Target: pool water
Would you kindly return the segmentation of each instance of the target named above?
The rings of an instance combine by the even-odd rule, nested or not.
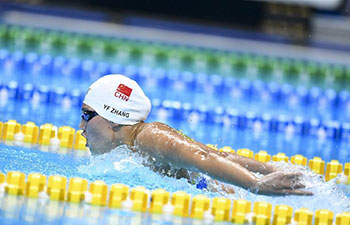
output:
[[[288,156],[301,154],[310,159],[316,156],[320,157],[327,162],[335,159],[342,163],[348,162],[350,155],[349,149],[350,139],[346,138],[334,138],[323,126],[316,126],[313,131],[312,135],[304,135],[293,125],[284,125],[272,132],[263,126],[267,126],[264,121],[252,118],[247,123],[250,123],[242,128],[233,123],[226,123],[206,122],[202,112],[193,110],[186,112],[184,119],[178,117],[174,112],[174,108],[167,107],[166,104],[159,105],[159,100],[153,102],[152,112],[146,122],[157,121],[163,122],[183,132],[196,140],[206,144],[213,144],[220,147],[229,146],[234,149],[247,148],[257,152],[260,150],[266,150],[271,156],[283,151]],[[65,106],[61,104],[52,104],[36,103],[20,100],[7,100],[1,102],[0,114],[3,121],[14,119],[23,124],[30,121],[40,125],[49,122],[57,126],[70,126],[77,129],[80,121],[81,110],[79,105],[75,106]],[[167,102],[174,105],[178,102],[171,101]],[[184,112],[184,109],[176,110]]]
[[[293,81],[289,84],[285,82],[287,74],[281,74],[281,68],[271,71],[269,79],[261,79],[268,76],[250,64],[245,70],[231,69],[225,74],[213,73],[209,70],[200,70],[175,66],[179,63],[176,54],[181,54],[174,48],[169,56],[167,65],[147,63],[147,54],[143,55],[144,61],[121,60],[125,50],[117,51],[118,64],[104,57],[95,58],[91,55],[70,54],[69,48],[59,52],[33,48],[29,50],[25,47],[17,46],[18,42],[6,45],[3,29],[0,33],[0,112],[0,121],[16,120],[23,125],[30,120],[38,125],[50,123],[58,127],[69,126],[78,129],[80,119],[82,99],[89,85],[100,76],[112,73],[122,73],[136,80],[152,100],[152,111],[146,122],[159,121],[166,123],[198,141],[220,147],[229,146],[234,149],[247,148],[257,152],[263,149],[272,155],[282,152],[289,156],[300,154],[310,159],[316,156],[320,157],[326,162],[337,160],[343,164],[350,161],[350,94],[347,86],[341,90],[331,89],[337,85],[317,85],[304,77],[331,73],[315,67],[314,63],[310,61],[309,76],[302,71],[296,75],[300,82]],[[297,209],[306,207],[312,211],[319,209],[328,209],[335,213],[350,211],[350,186],[336,184],[334,179],[325,183],[324,178],[311,172],[308,168],[280,162],[270,162],[289,171],[302,170],[305,175],[303,179],[307,189],[313,192],[314,196],[267,196],[254,194],[235,186],[235,194],[227,194],[222,191],[214,192],[198,189],[184,179],[177,179],[155,173],[151,168],[143,166],[144,159],[122,146],[108,153],[93,157],[88,152],[71,150],[59,150],[41,146],[24,146],[9,142],[2,142],[0,146],[0,172],[5,173],[12,171],[21,171],[27,175],[35,172],[48,176],[57,174],[68,178],[79,177],[89,181],[102,180],[108,184],[122,183],[131,187],[143,186],[149,190],[161,188],[171,192],[184,191],[192,196],[202,194],[211,198],[221,196],[234,200],[242,198],[252,202],[263,201],[276,205],[285,204]],[[27,199],[20,197],[4,195],[0,199],[0,224],[118,224],[198,224],[202,222],[166,215],[155,215],[91,206],[87,204],[74,205],[50,201]],[[125,47],[130,54],[126,43],[121,42]],[[194,58],[201,55],[199,49]],[[233,66],[222,64],[225,68]]]
[[[210,192],[198,189],[193,185],[188,183],[186,179],[177,179],[158,174],[147,167],[143,165],[144,159],[123,146],[117,148],[106,154],[95,156],[91,156],[85,152],[79,154],[79,152],[63,152],[60,150],[54,150],[49,148],[47,152],[37,149],[18,147],[20,146],[1,146],[0,163],[0,170],[5,172],[12,171],[21,171],[26,174],[35,173],[40,173],[48,176],[58,174],[69,178],[74,177],[78,177],[86,179],[90,182],[97,180],[103,180],[109,185],[116,183],[122,183],[132,187],[143,186],[150,190],[162,188],[170,192],[182,190],[194,196],[199,194],[203,194],[211,198],[213,197],[224,196],[231,199],[236,199],[243,198],[253,202],[258,201],[266,201],[275,204],[287,204],[295,208],[307,207],[311,210],[328,208],[334,212],[341,212],[350,210],[350,204],[349,200],[350,192],[347,192],[346,186],[337,185],[335,181],[325,182],[321,176],[315,174],[305,167],[279,162],[273,162],[278,166],[283,168],[288,171],[302,170],[306,174],[304,181],[308,189],[314,193],[313,197],[305,196],[277,196],[272,197],[252,194],[241,188],[235,187],[236,193],[231,195],[227,194],[222,191],[216,192]],[[314,203],[322,201],[322,205]]]
[[[91,182],[98,180],[103,180],[109,185],[116,183],[122,183],[131,187],[143,186],[149,190],[160,188],[173,192],[181,190],[193,196],[203,194],[211,198],[223,196],[233,200],[242,198],[252,202],[265,201],[274,205],[287,204],[295,209],[305,207],[313,211],[320,209],[328,209],[335,213],[350,211],[350,193],[349,186],[335,184],[334,181],[327,182],[307,169],[305,180],[308,189],[314,193],[313,197],[301,196],[283,196],[271,197],[252,194],[240,188],[235,188],[236,193],[231,195],[221,192],[212,192],[198,189],[183,179],[178,180],[173,178],[159,175],[147,167],[142,166],[143,159],[123,148],[119,148],[107,154],[92,157],[84,152],[70,151],[58,151],[47,149],[41,149],[37,146],[30,148],[18,146],[2,145],[0,147],[0,171],[4,173],[11,171],[20,171],[27,174],[37,172],[48,176],[58,174],[67,178],[76,177],[84,178]],[[154,105],[150,116],[147,121],[161,121],[170,125],[201,142],[224,146],[230,146],[234,149],[248,148],[254,151],[265,150],[271,155],[284,152],[289,156],[301,154],[310,159],[315,156],[319,156],[327,162],[335,158],[341,163],[349,162],[349,143],[347,139],[341,138],[330,138],[325,129],[319,128],[317,132],[305,136],[295,128],[291,129],[284,127],[278,130],[271,131],[265,128],[262,121],[254,120],[244,127],[240,127],[230,123],[224,123],[206,122],[201,111],[190,111],[186,120],[176,118],[176,107],[168,107],[167,104],[176,105],[176,101],[163,102],[158,100],[153,100]],[[33,210],[27,205],[29,200],[22,199],[14,201],[20,211],[14,212],[13,223],[22,223],[35,224],[39,223],[52,224],[91,224],[115,222],[117,217],[121,224],[167,224],[171,221],[178,220],[182,223],[194,224],[198,221],[173,217],[171,219],[160,216],[105,208],[101,209],[80,205],[77,210],[84,215],[93,211],[95,216],[75,217],[66,216],[71,211],[69,203],[30,203],[34,204],[42,204]],[[50,104],[28,102],[16,99],[7,99],[2,102],[1,112],[3,120],[14,119],[22,123],[33,121],[37,124],[48,122],[58,126],[68,125],[77,128],[80,120],[80,106],[48,103]],[[4,224],[11,223],[6,199],[4,198],[2,212]],[[45,210],[46,207],[51,208],[56,214],[49,216]],[[294,170],[296,166],[279,163],[284,167]]]

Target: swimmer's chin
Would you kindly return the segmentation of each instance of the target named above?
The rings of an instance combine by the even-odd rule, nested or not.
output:
[[[90,145],[88,141],[87,141],[85,146],[88,148],[92,156],[93,155],[99,155],[104,153],[105,152],[101,151],[93,146]]]
[[[97,156],[95,155],[100,155],[111,152],[113,149],[96,148],[95,148],[91,146],[88,147],[91,154],[92,155]]]
[[[93,155],[98,155],[102,154],[93,147],[87,144],[86,146],[89,150],[92,156]]]
[[[94,150],[95,149],[89,148],[89,150],[92,156],[95,156],[103,154],[99,152]]]
[[[99,155],[100,153],[95,150],[97,149],[95,149],[88,144],[88,143],[87,141],[85,147],[86,145],[86,147],[89,151],[91,155]]]

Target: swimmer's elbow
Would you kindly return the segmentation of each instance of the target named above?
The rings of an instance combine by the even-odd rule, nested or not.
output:
[[[216,163],[214,162],[218,161],[217,155],[214,154],[206,151],[197,151],[193,153],[191,162],[193,167],[196,167],[197,170],[203,172],[205,171],[206,173],[209,168],[214,166],[215,168]]]
[[[200,150],[201,151],[197,151],[197,152],[193,154],[196,154],[198,159],[203,161],[207,161],[211,158],[211,154],[209,152]]]

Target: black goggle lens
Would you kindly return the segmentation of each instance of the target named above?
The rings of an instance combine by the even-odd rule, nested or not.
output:
[[[98,115],[95,111],[91,111],[85,110],[84,112],[83,110],[82,116],[81,114],[82,119],[88,122],[90,120],[94,117]]]

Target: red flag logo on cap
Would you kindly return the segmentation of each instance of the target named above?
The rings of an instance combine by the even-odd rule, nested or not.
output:
[[[129,100],[130,95],[132,91],[132,89],[127,86],[123,84],[119,84],[119,85],[114,95],[116,97],[122,100],[127,101]]]
[[[119,84],[119,85],[117,89],[118,92],[122,93],[127,96],[130,97],[130,95],[132,91],[132,89],[123,84]]]

